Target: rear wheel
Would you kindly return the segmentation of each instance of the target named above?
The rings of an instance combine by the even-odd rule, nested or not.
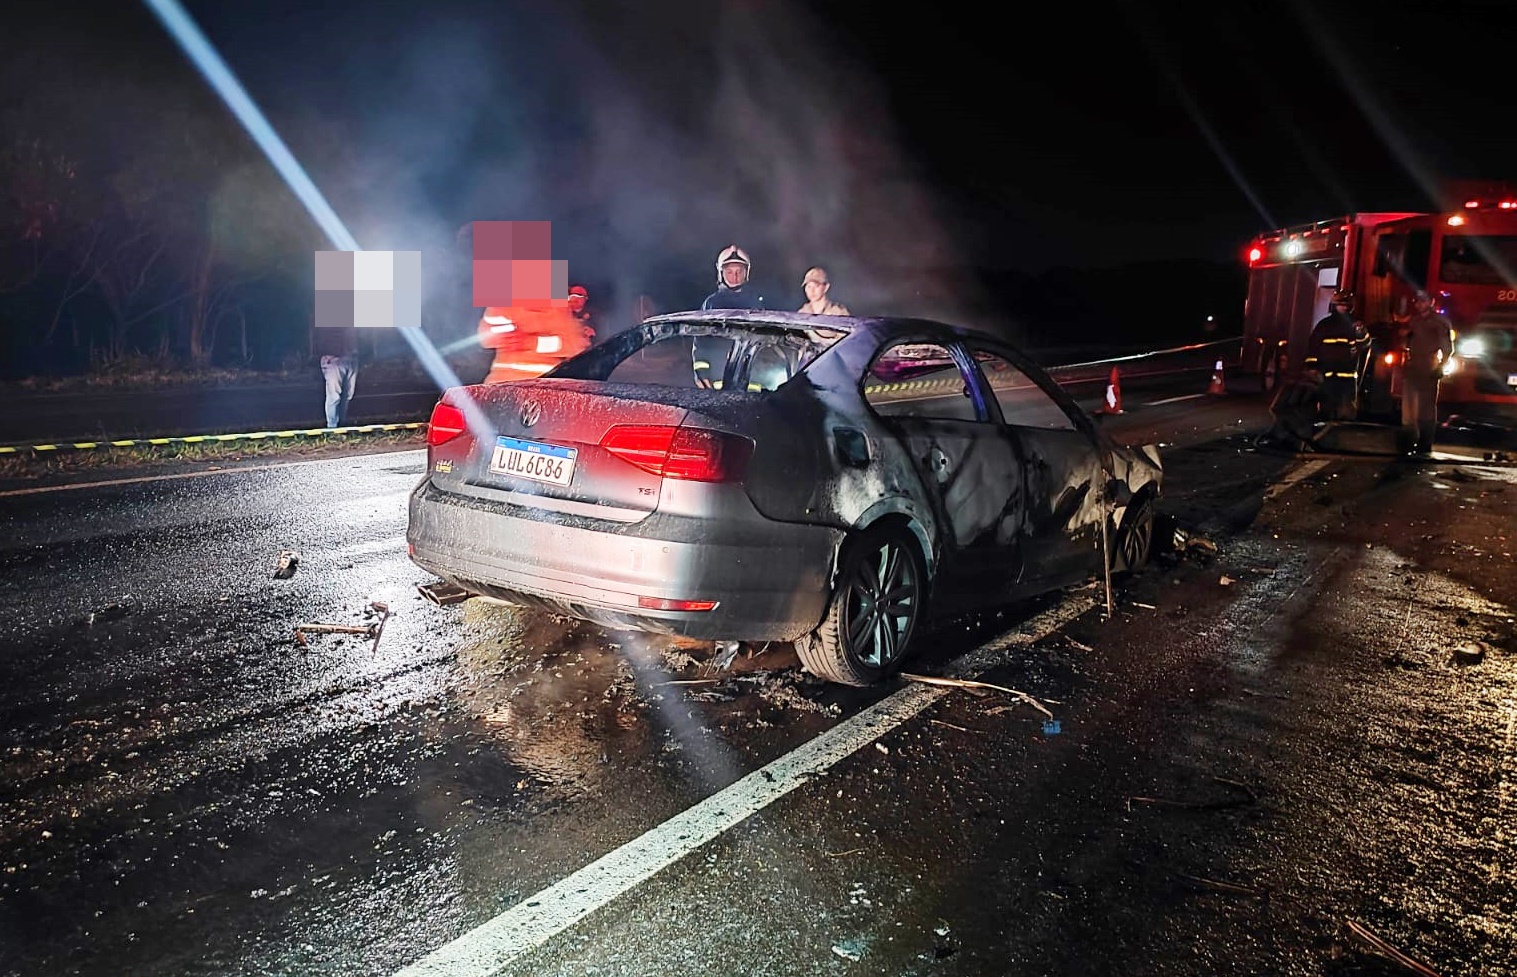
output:
[[[1153,494],[1145,492],[1129,505],[1117,534],[1113,565],[1121,571],[1131,573],[1142,569],[1147,563],[1152,553],[1156,510]]]
[[[830,681],[857,686],[874,684],[895,670],[907,653],[909,642],[920,620],[925,599],[925,568],[914,538],[905,529],[895,526],[872,528],[847,545],[826,616],[818,629],[795,643],[805,670]]]

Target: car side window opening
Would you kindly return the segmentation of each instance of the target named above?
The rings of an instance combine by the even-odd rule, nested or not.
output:
[[[863,394],[867,402],[878,415],[974,421],[983,420],[967,385],[965,375],[946,347],[928,343],[897,343],[887,347],[875,360],[864,377]]]
[[[1004,421],[1009,425],[1059,430],[1077,430],[1076,425],[1065,409],[1021,370],[1001,356],[990,351],[975,349],[974,358],[1001,411]]]

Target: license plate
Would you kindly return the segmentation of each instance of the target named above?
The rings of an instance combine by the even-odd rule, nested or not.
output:
[[[492,473],[512,476],[555,485],[567,485],[571,482],[577,456],[577,449],[499,436],[492,457],[489,469]]]
[[[1509,373],[1507,381],[1510,386],[1517,387],[1517,373]]]

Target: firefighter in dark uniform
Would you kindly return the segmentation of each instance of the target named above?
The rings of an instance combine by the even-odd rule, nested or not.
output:
[[[1414,454],[1427,455],[1431,453],[1437,422],[1437,395],[1443,369],[1452,351],[1452,326],[1450,320],[1435,309],[1433,298],[1426,291],[1419,291],[1414,298],[1415,313],[1407,323],[1407,344],[1402,397],[1402,421],[1404,442]]]
[[[1316,324],[1310,336],[1304,368],[1320,374],[1319,409],[1323,420],[1351,420],[1356,417],[1358,388],[1368,337],[1365,327],[1352,316],[1353,295],[1340,289],[1331,297],[1331,313]]]

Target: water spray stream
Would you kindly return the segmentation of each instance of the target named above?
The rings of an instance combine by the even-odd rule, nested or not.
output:
[[[144,0],[209,84],[214,89],[269,160],[336,250],[355,251],[363,250],[230,69],[177,0]],[[400,333],[439,388],[444,390],[463,385],[421,328],[399,328]],[[493,443],[495,431],[471,398],[459,398],[459,404],[476,436]]]

